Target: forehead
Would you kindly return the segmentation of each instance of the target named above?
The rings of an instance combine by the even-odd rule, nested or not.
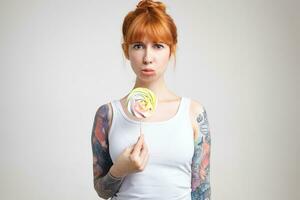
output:
[[[146,35],[138,37],[135,38],[132,38],[132,39],[131,43],[135,43],[139,42],[146,43],[156,43],[161,42],[159,43],[164,43],[164,40],[160,38]]]
[[[164,43],[162,41],[151,39],[149,37],[145,37],[141,39],[137,39],[132,42],[133,43],[146,43],[144,44],[151,43]]]

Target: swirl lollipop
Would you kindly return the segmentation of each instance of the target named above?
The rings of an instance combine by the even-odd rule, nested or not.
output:
[[[127,108],[130,113],[137,118],[141,120],[143,119],[151,116],[154,112],[156,108],[157,103],[157,99],[155,95],[151,90],[146,88],[139,87],[134,89],[130,92],[130,93],[127,98]],[[141,130],[141,121],[140,122],[140,132]]]

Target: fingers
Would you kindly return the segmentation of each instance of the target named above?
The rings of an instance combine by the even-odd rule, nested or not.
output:
[[[131,155],[130,157],[131,161],[133,161],[134,162],[136,166],[139,171],[142,171],[147,163],[149,156],[148,151],[148,147],[144,140],[144,135],[142,134],[139,139],[135,145]]]
[[[148,148],[145,142],[144,142],[141,150],[139,155],[138,156],[138,157],[135,162],[135,165],[138,171],[143,171],[148,161],[149,156],[148,149]]]
[[[126,155],[130,155],[132,152],[134,148],[135,144],[132,144],[132,145],[128,147],[125,149]]]
[[[139,156],[142,158],[143,158],[147,155],[145,154],[148,154],[148,147],[146,143],[144,142],[141,149]]]
[[[143,170],[146,165],[148,161],[149,157],[148,148],[146,144],[147,143],[143,143],[145,144],[141,152],[140,156],[141,158],[142,168]]]
[[[139,155],[142,147],[143,147],[144,140],[144,136],[142,133],[134,147],[133,151],[132,152],[132,156],[133,158],[137,158]]]

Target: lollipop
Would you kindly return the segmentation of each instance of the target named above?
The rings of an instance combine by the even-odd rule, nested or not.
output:
[[[155,95],[151,90],[146,88],[139,87],[134,89],[130,92],[130,93],[127,98],[127,108],[130,113],[134,116],[141,120],[145,118],[150,117],[154,112],[156,108],[157,103],[157,99]]]

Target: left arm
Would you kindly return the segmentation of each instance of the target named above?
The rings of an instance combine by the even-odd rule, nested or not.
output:
[[[209,125],[205,108],[202,106],[197,106],[197,108],[194,116],[195,120],[194,139],[194,154],[192,160],[192,183],[191,181],[192,190],[191,194],[192,200],[211,200],[210,174],[210,157],[211,141]]]

